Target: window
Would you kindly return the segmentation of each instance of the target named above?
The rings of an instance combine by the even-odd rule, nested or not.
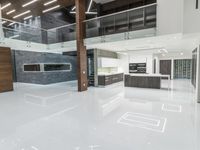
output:
[[[24,65],[24,71],[27,72],[40,72],[41,71],[40,64],[31,64],[29,65]]]
[[[49,71],[47,72],[52,71],[71,71],[71,64],[44,64],[44,71]]]
[[[48,64],[24,64],[24,72],[52,72],[67,71],[71,71],[71,65],[70,63],[52,64],[54,63],[50,64],[50,63]]]

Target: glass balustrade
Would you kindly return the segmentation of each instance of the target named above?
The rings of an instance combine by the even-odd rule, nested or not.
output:
[[[83,22],[86,28],[86,44],[89,43],[100,42],[106,42],[120,40],[139,38],[143,37],[152,36],[156,34],[155,30],[147,30],[150,29],[154,29],[156,26],[156,9],[157,3],[148,5],[128,10],[112,14],[91,19],[87,20]],[[3,38],[10,39],[21,40],[23,41],[39,43],[51,45],[52,44],[60,44],[61,47],[64,46],[65,41],[70,43],[71,40],[71,45],[75,46],[76,34],[76,24],[71,24],[47,30],[37,27],[31,26],[27,24],[12,21],[12,20],[5,19],[1,18],[0,21],[0,29],[1,29],[0,33],[1,41]]]

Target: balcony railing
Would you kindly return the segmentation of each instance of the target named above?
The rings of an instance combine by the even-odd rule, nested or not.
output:
[[[125,33],[123,38],[125,39],[134,38],[138,38],[134,34],[134,32],[138,32],[140,30],[152,28],[156,27],[156,9],[157,3],[152,3],[154,4],[147,5],[124,11],[108,15],[87,20],[83,22],[86,28],[86,39],[97,37],[104,37],[109,36],[115,34],[121,37],[121,33]],[[51,44],[62,43],[76,40],[76,24],[71,24],[47,30],[39,27],[35,27],[27,24],[11,21],[13,20],[3,19],[3,17],[0,21],[0,26],[2,26],[3,32],[3,38],[20,40],[24,41],[31,42],[46,44]],[[103,41],[105,42],[105,40],[100,40]]]

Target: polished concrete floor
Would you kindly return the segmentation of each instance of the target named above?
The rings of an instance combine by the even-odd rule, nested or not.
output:
[[[194,90],[191,85],[189,80],[175,80],[171,82],[171,91],[167,90],[167,82],[163,80],[163,89],[159,90],[135,88],[124,88],[122,83],[109,86],[105,88],[91,88],[86,92],[80,93],[76,92],[76,83],[72,82],[45,86],[15,83],[15,91],[6,93],[0,94],[0,150],[200,150],[200,104],[196,104],[194,100]]]

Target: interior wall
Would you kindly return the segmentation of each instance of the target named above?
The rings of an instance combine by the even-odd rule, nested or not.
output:
[[[146,63],[147,65],[147,73],[152,74],[154,70],[153,67],[153,55],[149,55],[137,54],[131,54],[123,55],[125,54],[120,54],[120,71],[123,71],[125,73],[129,73],[129,63]]]
[[[196,9],[196,0],[184,0],[184,33],[191,33],[200,32],[200,7],[199,5],[199,9]]]
[[[182,33],[183,29],[183,15],[184,1],[182,0],[157,0],[157,34],[160,35],[169,34],[178,33]],[[191,0],[187,0],[185,1],[189,1]]]
[[[46,53],[36,52],[32,52],[15,50],[14,54],[13,52],[15,58],[16,74],[16,78],[17,82],[27,83],[42,84],[48,84],[62,82],[70,81],[78,79],[77,78],[77,68],[76,57],[72,56],[65,56],[61,54]],[[69,72],[58,71],[54,72],[24,72],[23,67],[24,64],[37,64],[40,63],[70,63],[72,66],[72,70]]]

